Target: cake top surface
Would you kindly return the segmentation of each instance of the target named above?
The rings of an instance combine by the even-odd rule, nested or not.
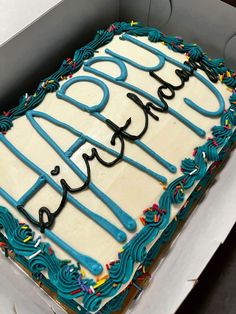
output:
[[[84,279],[86,288],[71,294],[73,278],[77,279],[78,269],[73,266],[70,278],[62,286],[50,271],[49,276],[64,297],[77,298],[82,297],[86,309],[94,311],[99,308],[103,299],[107,300],[125,287],[153,244],[173,219],[182,214],[180,210],[197,183],[205,174],[210,164],[218,158],[218,152],[233,132],[235,96],[231,91],[235,86],[234,72],[226,68],[221,59],[210,60],[197,45],[187,44],[179,37],[166,36],[155,28],[144,28],[134,22],[130,23],[115,23],[105,31],[98,31],[93,42],[75,52],[74,58],[65,60],[59,70],[41,82],[35,94],[22,96],[19,106],[0,116],[0,129],[8,134],[0,135],[0,170],[3,175],[0,180],[0,200],[19,220],[22,215],[30,221],[33,230],[40,229],[43,233],[42,237],[54,247],[57,256],[62,260],[72,256],[74,262],[79,262],[92,279]],[[38,249],[35,257],[31,247],[26,253],[34,265],[36,259],[42,261],[43,257]],[[58,261],[59,282],[62,278],[65,270]],[[97,275],[104,279],[97,281]],[[14,218],[11,223],[16,227]],[[220,80],[228,86],[229,90]]]

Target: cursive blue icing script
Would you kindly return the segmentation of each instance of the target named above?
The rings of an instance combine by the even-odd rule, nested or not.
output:
[[[114,77],[94,68],[90,67],[95,63],[102,62],[111,62],[116,64],[120,69],[120,70],[122,74],[122,69],[126,68],[124,62],[119,59],[112,57],[106,57],[100,56],[102,57],[96,57],[92,58],[84,63],[84,67],[83,69],[88,72],[92,73],[105,79],[113,83],[128,89],[144,97],[162,109],[165,108],[164,104],[158,99],[152,95],[141,89],[140,88],[129,83],[124,80],[119,80],[119,78]],[[199,136],[204,137],[205,135],[205,131],[200,128],[173,109],[169,107],[168,109],[168,113],[169,113],[179,120],[179,121],[183,123]],[[64,84],[67,84],[71,81],[69,81]]]
[[[40,136],[44,138],[44,139],[58,154],[63,160],[74,172],[84,183],[87,179],[87,177],[77,165],[70,159],[56,143],[43,129],[36,121],[33,116],[34,116],[34,112],[29,111],[25,114],[29,120],[31,124],[36,130]],[[99,198],[111,209],[114,214],[127,229],[131,231],[136,228],[136,224],[133,218],[125,212],[117,205],[105,194],[99,189],[90,181],[88,185],[89,189]]]
[[[45,113],[36,111],[32,111],[28,114],[32,117],[38,117],[46,120],[68,131],[79,138],[69,147],[65,153],[66,157],[71,157],[75,152],[80,147],[86,143],[87,142],[96,147],[116,157],[118,157],[119,153],[89,136],[80,131],[77,130],[65,123],[56,119],[49,115]],[[125,155],[123,155],[122,159],[126,162],[132,166],[149,175],[155,179],[164,183],[166,183],[166,181],[165,177],[161,176],[155,172],[136,161],[130,158]]]
[[[69,245],[53,232],[50,230],[46,229],[45,231],[45,235],[52,241],[77,261],[92,273],[92,274],[97,275],[101,273],[103,269],[102,265],[92,258],[81,253],[77,251]],[[0,196],[4,198],[12,207],[17,208],[17,206],[18,202],[12,197],[2,188],[0,188]],[[0,133],[0,137],[4,137],[1,135]]]
[[[73,83],[78,82],[89,82],[94,84],[98,86],[102,89],[103,95],[103,96],[99,104],[98,104],[91,106],[81,103],[78,102],[78,107],[83,111],[84,111],[88,112],[92,114],[96,114],[97,112],[101,112],[105,107],[108,101],[109,97],[109,91],[107,86],[103,81],[99,80],[96,78],[88,76],[77,76],[66,82],[69,83],[70,81],[70,84],[63,84],[59,91],[56,93],[58,97],[58,98],[62,98],[68,102],[70,102],[74,99],[65,94],[65,92],[70,85],[71,87],[72,81]]]
[[[141,65],[126,57],[120,55],[107,48],[106,47],[105,52],[108,54],[116,58],[120,59],[125,62],[141,70],[146,71],[155,71],[159,70],[163,67],[165,62],[165,58],[161,55],[158,55],[157,58],[159,58],[159,62],[157,65],[153,66],[145,66]]]
[[[217,99],[219,104],[219,108],[215,111],[209,111],[204,109],[198,105],[188,98],[184,98],[184,102],[194,110],[205,116],[214,117],[220,116],[223,112],[225,106],[223,97],[213,84],[199,73],[195,69],[192,74],[199,80],[215,95]],[[129,41],[137,45],[154,54],[155,56],[165,58],[163,59],[182,69],[188,71],[193,70],[187,65],[182,63],[167,55],[158,49],[151,46],[127,34],[123,34],[120,39]],[[114,56],[119,59],[127,62],[126,57],[121,56],[118,54],[106,49],[106,53]],[[141,69],[137,63],[129,63],[135,67]]]
[[[73,195],[67,194],[67,200],[79,210],[84,214],[91,219],[105,230],[119,242],[124,242],[126,239],[126,234],[104,218],[90,210],[72,196]],[[28,167],[40,176],[44,176],[48,184],[57,192],[62,195],[63,191],[61,186],[56,183],[50,176],[31,161],[24,155],[10,142],[6,139],[7,138],[0,133],[0,140],[12,153]]]
[[[81,110],[89,112],[90,114],[108,125],[108,119],[99,112],[104,109],[107,104],[108,97],[104,94],[108,92],[108,89],[104,87],[104,83],[100,80],[96,78],[84,76],[76,77],[71,79],[63,84],[61,88],[57,92],[57,97],[66,101],[74,105]],[[73,84],[77,83],[82,81],[86,81],[93,82],[97,85],[101,87],[104,93],[103,99],[98,106],[97,104],[98,111],[91,110],[96,106],[90,107],[67,95],[66,94],[66,90]],[[175,173],[176,171],[176,167],[163,158],[158,154],[151,149],[144,143],[138,138],[131,141],[133,142],[164,167],[170,171],[170,172]],[[112,61],[118,64],[120,69],[120,75],[112,79],[116,82],[122,82],[126,79],[127,75],[127,70],[125,64],[121,61],[110,57],[108,61]],[[103,60],[109,57],[99,57]]]

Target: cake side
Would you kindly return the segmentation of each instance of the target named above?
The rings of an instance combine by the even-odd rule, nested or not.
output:
[[[136,214],[134,218],[136,219],[138,225],[138,229],[139,233],[136,234],[139,236],[132,237],[132,235],[129,236],[130,240],[124,248],[124,251],[122,252],[121,257],[125,255],[123,252],[127,252],[134,244],[136,239],[142,234],[146,236],[146,231],[149,239],[143,242],[139,252],[134,252],[136,263],[141,262],[145,255],[145,248],[148,242],[155,240],[159,230],[164,229],[176,214],[181,206],[183,202],[184,194],[185,189],[192,187],[195,183],[195,181],[199,180],[204,175],[207,168],[206,162],[207,163],[206,159],[211,162],[218,159],[217,151],[227,140],[232,133],[232,127],[231,127],[234,122],[233,110],[235,109],[233,105],[234,99],[232,95],[231,100],[231,107],[222,115],[221,120],[221,126],[217,128],[213,129],[214,138],[208,140],[206,145],[200,145],[206,140],[197,140],[196,145],[200,147],[195,151],[195,156],[194,161],[189,160],[183,161],[182,167],[183,175],[168,186],[166,192],[162,195],[160,200],[159,207],[155,205],[150,207],[146,212],[145,216],[140,220],[146,225],[141,229],[141,224],[137,221],[140,214],[141,209],[146,208],[142,204],[142,208],[138,209]],[[122,274],[123,278],[117,278],[117,273],[119,273],[119,268],[120,262],[116,261],[114,265],[110,266],[109,275],[114,274],[115,278],[111,279],[111,277],[104,282],[105,283],[99,282],[100,286],[95,284],[98,295],[91,293],[87,293],[88,300],[87,301],[90,305],[86,307],[90,310],[95,310],[98,305],[103,297],[107,298],[107,290],[111,296],[115,294],[121,287],[120,284],[117,284],[117,280],[123,283],[127,281],[132,275],[134,271],[132,262],[130,265],[129,273]],[[143,34],[147,35],[151,31],[153,35],[160,34],[157,30],[155,33],[153,29],[149,29],[145,30],[144,28],[135,27],[132,31],[140,31],[142,29]],[[148,204],[155,202],[156,198],[159,198],[162,192],[162,188],[163,187],[159,186],[159,196],[155,189],[154,195],[149,198]],[[178,207],[171,213],[170,204],[171,202],[178,203]],[[201,54],[199,53],[199,49],[195,47],[194,53],[195,53],[192,57],[200,58]],[[165,141],[162,141],[164,150],[168,150],[168,146]],[[191,154],[187,153],[183,153],[183,156],[176,159],[180,160],[187,156]],[[188,46],[189,54],[193,54],[192,46]],[[9,139],[14,141],[14,136],[13,134],[11,139],[11,133],[9,133]],[[128,262],[130,257],[134,258],[133,254],[128,253]],[[213,111],[212,110],[212,106],[210,110],[207,105],[205,111]],[[152,137],[146,138],[151,144]],[[22,143],[24,147],[28,141],[27,137],[25,142]],[[227,70],[220,68],[221,71],[225,70],[225,74],[227,72],[232,73]],[[190,131],[190,135],[189,139],[193,138],[192,137],[192,131]],[[165,177],[171,178],[170,174],[166,174]],[[130,67],[127,65],[128,70],[131,70],[132,64]],[[188,147],[189,153],[193,147]],[[75,295],[77,296],[81,295],[80,291]],[[152,84],[154,90],[156,90],[156,86]],[[165,128],[163,128],[164,135],[166,133]],[[169,38],[166,36],[166,40],[168,43]],[[199,121],[199,116],[197,116],[196,121]],[[109,90],[113,89],[109,84]],[[179,99],[183,96],[182,95],[178,95]],[[142,118],[142,117],[138,118],[141,122]],[[70,121],[70,126],[74,121]],[[103,56],[104,51],[100,52]],[[116,247],[115,252],[119,251]],[[165,39],[164,35],[159,35],[161,36]],[[135,72],[133,78],[136,78]],[[65,111],[62,116],[65,117]],[[142,41],[146,44],[145,39]],[[150,57],[147,55],[146,60]],[[83,74],[82,70],[79,74]],[[233,83],[229,79],[228,79],[231,83],[229,85]],[[147,86],[151,85],[147,82]],[[184,113],[188,112],[184,109]],[[216,65],[214,68],[218,69]],[[137,81],[135,85],[139,84]],[[89,67],[89,64],[85,65]],[[214,110],[215,110],[214,104],[213,106]],[[171,128],[167,128],[168,131]],[[177,129],[173,129],[173,133],[174,131]],[[177,135],[177,138],[181,137]],[[70,295],[69,298],[73,298]],[[215,63],[212,61],[213,65]],[[108,139],[111,137],[109,135]],[[153,199],[152,202],[149,201]],[[106,239],[106,236],[103,237]],[[112,291],[109,290],[112,288]],[[139,125],[141,125],[140,121]],[[48,105],[47,108],[48,111]],[[85,298],[86,301],[86,295]]]
[[[235,147],[236,132],[235,134],[235,130],[233,134],[225,146],[224,146],[219,154],[220,160],[213,163],[209,168],[206,175],[199,182],[174,220],[167,227],[159,238],[148,252],[147,257],[137,270],[132,280],[127,288],[106,304],[100,311],[105,314],[116,312],[114,313],[124,313],[132,304],[137,302],[142,295],[143,291],[150,282],[155,279],[155,273],[158,272],[158,266],[165,261],[165,258],[172,246],[172,241],[175,241],[189,217],[204,196],[207,191],[211,186],[215,178],[224,166],[231,152]]]
[[[163,188],[159,181],[127,163],[121,163],[111,168],[106,169],[93,161],[91,165],[93,182],[123,209],[135,219],[139,230],[142,226],[139,218],[142,211],[147,205],[155,202],[161,195]],[[182,175],[179,164],[182,159],[192,153],[193,147],[187,145],[180,147],[179,140],[187,143],[191,141],[193,146],[198,146],[205,141],[169,115],[163,114],[158,122],[153,119],[149,119],[149,129],[142,139],[147,146],[178,168],[177,173],[173,174],[136,146],[128,143],[125,148],[128,157],[156,173],[166,177],[169,182],[175,178],[176,174]],[[80,183],[78,176],[74,174],[59,156],[59,158],[49,146],[45,139],[40,136],[31,123],[38,124],[65,152],[72,142],[76,140],[76,136],[56,126],[41,117],[29,116],[20,118],[15,122],[16,126],[6,136],[20,151],[48,174],[56,165],[60,165],[60,176],[51,176],[60,186],[60,179],[63,178],[72,185],[76,186]],[[86,247],[84,252],[97,260],[101,254],[105,258],[99,262],[106,265],[106,254],[111,247],[113,251],[107,260],[113,260],[120,248],[120,244],[115,241],[104,231],[101,242],[97,239],[96,234],[101,231],[93,225],[92,220],[86,220],[86,224],[82,223],[83,215],[79,213],[68,203],[66,209],[61,212],[54,227],[55,233],[60,236],[74,248],[78,249],[78,238]],[[56,98],[54,94],[49,94],[40,106],[40,111],[79,130],[108,147],[112,132],[104,124],[85,113],[80,111],[66,102]],[[126,95],[126,91],[122,93],[120,87],[109,84],[110,97],[109,102],[103,112],[118,125],[129,118],[131,109],[133,122],[129,128],[133,127],[133,133],[139,131],[144,123],[143,113]],[[8,173],[1,186],[17,200],[37,180],[37,176],[21,165],[14,155],[9,155],[8,149],[2,147],[2,164],[10,170],[12,163],[16,167]],[[174,106],[178,102],[178,111],[187,117],[202,129],[208,130],[208,137],[210,128],[217,118],[206,118],[198,121],[200,115],[196,115],[193,110],[185,108],[182,104],[182,98],[195,90],[194,98],[199,104],[204,98],[198,93],[198,88],[207,93],[207,88],[200,82],[191,78],[192,82],[188,82],[183,90],[179,90],[172,102]],[[55,209],[60,200],[59,196],[46,185],[27,203],[33,215],[37,218],[38,203]],[[114,215],[100,199],[94,197],[88,190],[78,195],[80,203],[84,204],[90,209],[96,209],[96,213],[106,217],[112,223],[117,225],[117,219]],[[76,99],[77,94],[83,101],[83,95],[88,98],[85,91],[95,87],[85,83],[84,85],[72,84],[66,93]],[[80,154],[89,152],[91,146],[84,145],[71,158],[73,162],[86,172]],[[155,80],[145,73],[145,90],[150,89],[150,93],[155,93],[157,88]],[[215,95],[209,95],[208,100],[205,106],[215,107]],[[99,89],[89,93],[91,103],[97,101]],[[89,235],[95,241],[93,247],[86,242],[87,230],[93,228]],[[172,67],[166,65],[159,71],[162,75],[171,73]],[[16,188],[11,185],[12,180],[18,181],[24,175],[24,182]],[[134,85],[138,85],[139,76],[135,76],[136,70],[132,72],[133,68],[129,67],[129,80],[132,75],[138,78]],[[119,47],[120,38],[114,38],[112,49]],[[226,102],[228,91],[218,84]],[[145,186],[146,190],[141,200],[135,196],[141,193]],[[173,208],[172,216],[174,216],[182,204]],[[118,103],[120,104],[119,115],[114,113]],[[80,226],[79,231],[74,228],[75,222]],[[150,54],[142,55],[146,62]],[[123,197],[124,192],[129,190],[129,196]],[[83,75],[87,73],[81,69],[78,74]],[[178,82],[178,77],[173,76],[172,80]],[[128,238],[132,237],[132,232],[127,232]],[[97,54],[105,55],[104,49]],[[101,154],[105,160],[111,158]],[[107,62],[107,69],[113,70]],[[123,226],[119,224],[119,229],[124,230]],[[156,61],[155,55],[150,62]],[[122,50],[126,44],[122,41]],[[36,141],[38,143],[37,147],[33,146]],[[70,212],[71,220],[67,217]],[[137,54],[141,49],[137,47]],[[156,130],[157,134],[149,130]],[[174,148],[175,154],[171,154]],[[44,194],[48,195],[46,200]],[[166,51],[166,47],[161,48]],[[67,221],[66,226],[63,221]]]

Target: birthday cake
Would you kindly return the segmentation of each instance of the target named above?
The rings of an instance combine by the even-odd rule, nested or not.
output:
[[[179,37],[165,35],[155,28],[143,27],[137,22],[116,22],[106,30],[99,30],[92,41],[75,52],[74,56],[63,61],[57,71],[40,82],[34,94],[21,97],[18,105],[0,115],[0,218],[1,246],[4,252],[18,263],[51,295],[70,311],[77,313],[97,312],[108,313],[118,310],[125,301],[130,290],[140,291],[140,281],[149,275],[147,268],[153,263],[163,244],[170,240],[179,224],[190,212],[229,153],[235,141],[236,79],[235,73],[227,67],[222,59],[211,59],[195,44],[189,44]]]

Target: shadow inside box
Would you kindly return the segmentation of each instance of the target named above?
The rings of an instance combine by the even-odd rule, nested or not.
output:
[[[221,0],[221,1],[233,6],[236,7],[236,0]]]
[[[7,111],[19,105],[19,100],[26,92],[30,95],[34,94],[38,86],[43,80],[51,75],[58,70],[64,60],[69,57],[73,57],[76,50],[79,49],[91,41],[94,36],[94,32],[92,26],[83,32],[83,38],[78,39],[77,32],[68,39],[65,38],[64,42],[60,44],[57,50],[52,50],[46,55],[44,54],[34,65],[31,69],[28,69],[27,74],[22,75],[20,80],[18,80],[17,84],[11,90],[1,91],[0,98],[0,116],[3,111]],[[20,34],[18,37],[22,36]]]
[[[220,246],[199,278],[197,284],[185,300],[175,314],[182,314],[187,313],[196,314],[200,313],[209,314],[236,314],[236,248],[235,244],[236,234],[236,223],[224,243]],[[222,216],[222,224],[223,222],[223,214]]]

